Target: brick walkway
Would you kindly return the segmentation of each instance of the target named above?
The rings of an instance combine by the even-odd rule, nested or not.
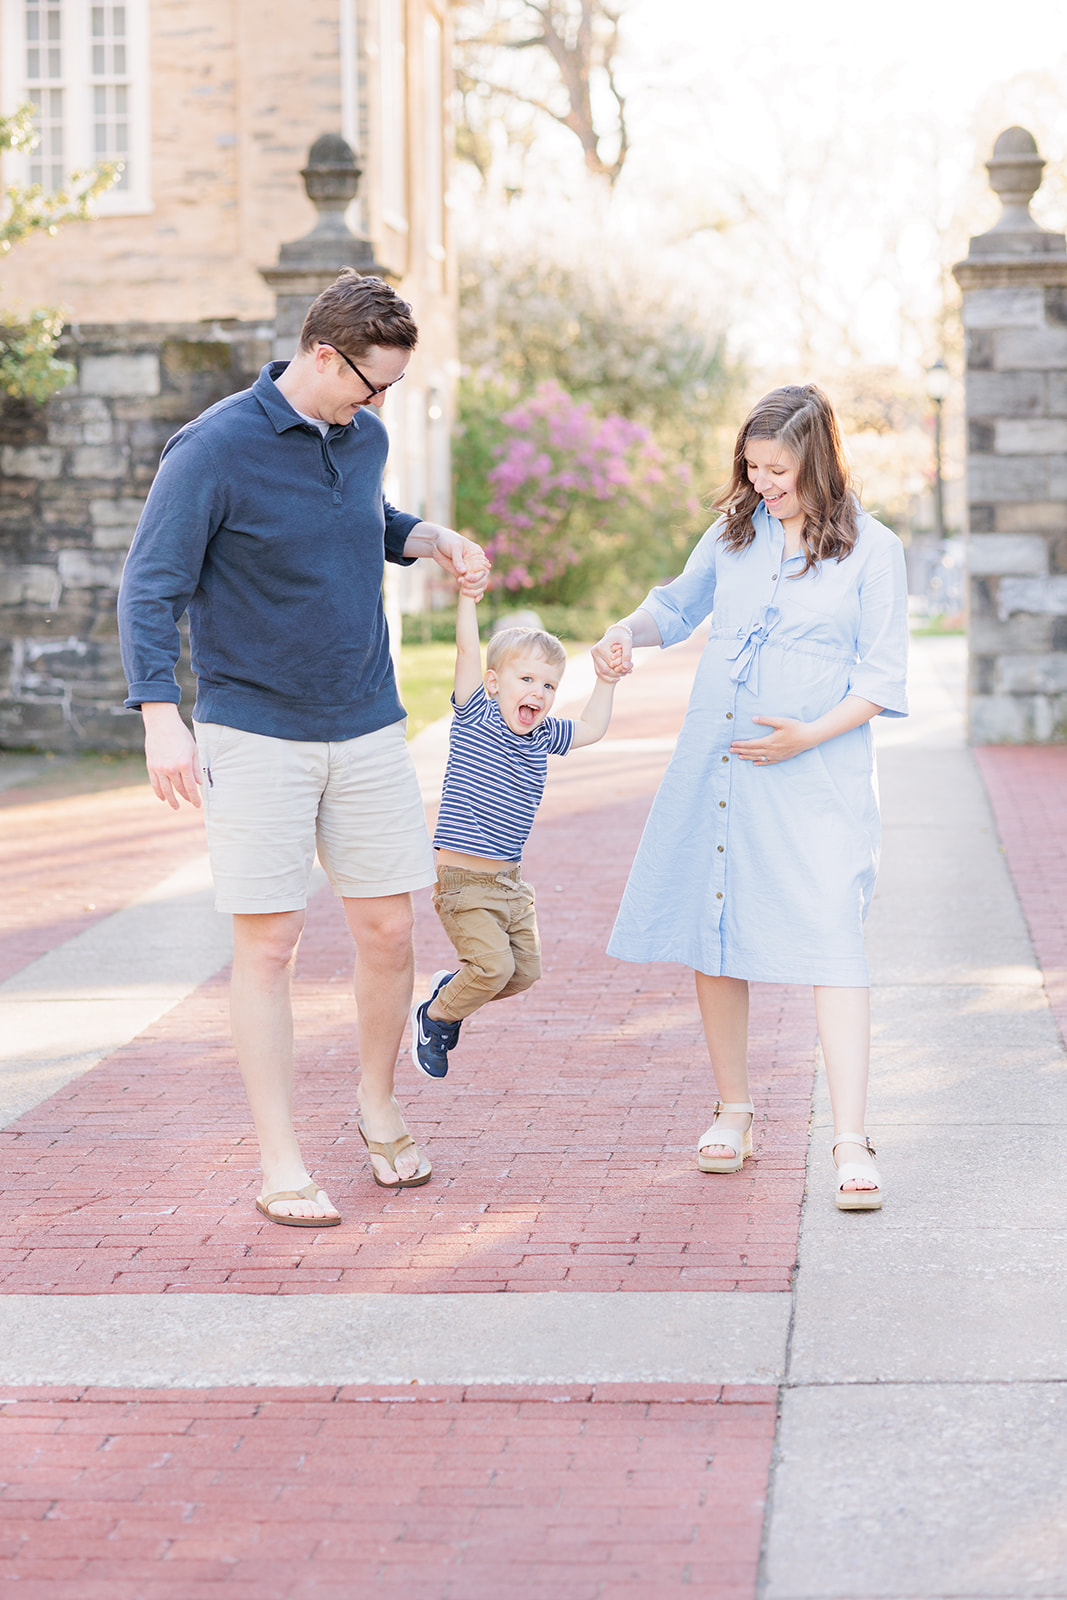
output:
[[[788,1290],[795,1261],[811,1091],[814,1035],[810,990],[756,987],[752,1029],[757,1158],[734,1177],[707,1179],[694,1172],[693,1148],[715,1098],[687,972],[672,966],[639,967],[610,961],[602,954],[628,866],[666,756],[632,743],[674,732],[694,662],[692,650],[648,664],[622,689],[612,745],[581,752],[556,765],[525,867],[540,896],[546,977],[526,995],[487,1009],[467,1027],[446,1084],[425,1084],[402,1057],[401,1093],[411,1125],[435,1162],[434,1182],[395,1197],[373,1187],[354,1121],[350,944],[329,892],[314,902],[298,968],[299,1110],[312,1166],[347,1217],[344,1227],[321,1232],[278,1229],[253,1211],[258,1175],[243,1096],[231,1059],[222,973],[125,1048],[0,1134],[3,1145],[1,1288],[7,1292],[278,1292],[567,1290]],[[427,976],[451,954],[425,894],[419,898],[418,968]],[[158,833],[174,819],[151,814]]]
[[[1043,970],[1046,991],[1062,1037],[1067,1043],[1067,746],[1025,748],[988,746],[975,752],[992,805],[1000,839],[1031,933],[1038,962]]]
[[[255,1217],[256,1161],[225,1028],[225,973],[205,985],[152,1029],[0,1134],[4,1142],[2,1288],[6,1293],[259,1293],[736,1290],[785,1290],[794,1264],[811,1098],[813,1018],[804,990],[755,988],[753,1018],[758,1157],[735,1177],[701,1180],[691,1156],[713,1097],[686,973],[607,962],[602,951],[620,888],[665,756],[656,742],[675,731],[694,663],[691,650],[655,660],[623,688],[610,742],[556,765],[526,866],[539,891],[547,975],[529,995],[486,1011],[466,1030],[447,1084],[426,1085],[402,1062],[402,1096],[413,1127],[435,1160],[434,1183],[394,1198],[372,1186],[353,1125],[350,950],[330,896],[316,900],[299,962],[300,1112],[314,1164],[346,1211],[340,1230],[286,1234]],[[0,1593],[40,1600],[207,1600],[254,1593],[259,1600],[402,1593],[411,1600],[494,1600],[513,1591],[536,1600],[648,1600],[693,1589],[719,1600],[753,1600],[776,1413],[775,1389],[659,1385],[562,1389],[4,1390],[0,1395]],[[47,801],[8,795],[0,871],[25,892],[8,898],[0,944],[5,974],[152,885],[202,848],[198,818],[173,818],[143,790]],[[977,754],[1062,1030],[1067,1018],[1067,751],[984,750]],[[424,895],[419,904],[419,967],[423,980],[448,954]]]
[[[0,795],[0,982],[53,948],[121,908],[205,849],[200,815],[187,807],[179,817],[165,809],[145,783],[139,788],[43,799],[32,790],[13,790]]]
[[[223,972],[148,1031],[4,1131],[2,1288],[5,1293],[247,1293],[787,1290],[795,1260],[811,1094],[813,1021],[804,991],[761,989],[753,997],[753,1052],[758,1158],[733,1178],[701,1179],[691,1154],[714,1097],[687,973],[608,962],[603,951],[617,899],[691,682],[695,649],[654,660],[622,689],[610,744],[558,762],[525,866],[539,893],[546,971],[541,985],[468,1024],[447,1084],[426,1085],[402,1058],[400,1093],[412,1126],[436,1163],[432,1185],[394,1197],[373,1187],[354,1125],[350,944],[329,893],[314,901],[298,967],[299,1113],[313,1165],[345,1211],[345,1226],[320,1233],[279,1230],[255,1215],[256,1159],[227,1035]],[[182,1600],[256,1592],[257,1600],[401,1592],[411,1600],[494,1600],[511,1591],[552,1600],[654,1600],[677,1589],[752,1600],[776,1414],[774,1388],[651,1389],[342,1391],[4,1391],[0,1590],[31,1599]],[[35,864],[10,934],[24,961],[129,900],[202,847],[198,818],[173,818],[145,790],[8,808],[20,831],[11,856]],[[426,895],[419,897],[418,962],[422,982],[449,954]],[[56,871],[55,837],[67,840]]]
[[[3,1409],[4,1477],[10,1484],[0,1502],[0,1587],[27,1600],[67,1596],[74,1600],[223,1600],[242,1595],[271,1600],[394,1594],[410,1600],[496,1600],[514,1592],[533,1600],[646,1600],[696,1590],[724,1600],[750,1600],[763,1515],[766,1474],[775,1425],[775,1389],[637,1389],[611,1384],[597,1389],[427,1389],[417,1394],[373,1389],[182,1392],[26,1391]]]

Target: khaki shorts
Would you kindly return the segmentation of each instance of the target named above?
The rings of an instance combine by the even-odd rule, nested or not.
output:
[[[361,899],[403,893],[433,884],[435,875],[422,798],[401,721],[366,735],[340,742],[295,741],[247,732],[216,724],[194,724],[202,772],[206,830],[219,912],[258,914],[303,909],[316,850],[336,895]]]

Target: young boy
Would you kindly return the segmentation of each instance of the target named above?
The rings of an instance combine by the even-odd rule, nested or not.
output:
[[[412,1058],[423,1073],[438,1080],[448,1073],[448,1052],[457,1044],[462,1020],[491,1000],[506,998],[530,987],[540,977],[540,952],[533,891],[520,877],[521,855],[543,792],[549,754],[563,754],[602,739],[609,725],[615,683],[599,679],[579,719],[560,719],[549,716],[567,658],[559,639],[538,630],[511,628],[492,636],[483,686],[476,602],[460,593],[457,612],[457,649],[450,748],[434,842],[438,855],[434,906],[460,960],[459,970],[434,974],[430,997],[412,1011]]]

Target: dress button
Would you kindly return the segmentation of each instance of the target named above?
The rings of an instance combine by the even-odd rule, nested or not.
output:
[[[771,574],[772,580],[777,580],[779,575],[775,572]]]
[[[728,762],[729,757],[725,755],[721,758],[723,763],[724,763]]]
[[[724,846],[720,845],[716,848],[720,854],[724,852]]]
[[[726,802],[720,800],[719,804],[720,808],[726,808]]]
[[[722,892],[717,892],[716,897],[718,900],[722,900],[723,896]]]
[[[733,720],[733,713],[729,712],[725,714],[727,720]]]

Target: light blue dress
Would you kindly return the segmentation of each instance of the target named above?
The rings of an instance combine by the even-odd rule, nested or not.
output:
[[[772,731],[751,721],[756,714],[818,719],[851,692],[883,707],[883,716],[906,716],[907,592],[903,546],[891,531],[861,511],[856,546],[845,560],[823,562],[802,576],[803,556],[784,559],[784,529],[761,505],[754,515],[755,539],[742,553],[730,552],[720,541],[721,522],[706,532],[677,580],[653,591],[641,605],[655,620],[665,647],[684,641],[710,613],[711,625],[677,747],[649,814],[608,949],[624,961],[676,961],[704,973],[768,982],[860,987],[869,983],[862,929],[878,870],[880,830],[871,727],[865,724],[784,762],[762,765],[729,754],[730,743]]]

